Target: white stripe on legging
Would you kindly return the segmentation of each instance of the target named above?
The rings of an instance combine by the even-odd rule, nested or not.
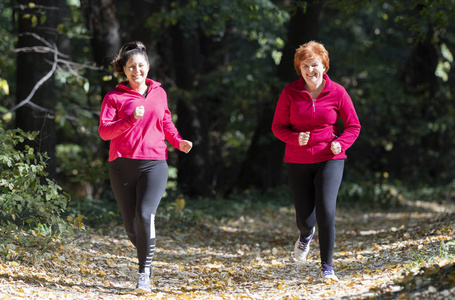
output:
[[[150,239],[156,238],[155,237],[155,215],[153,214],[151,214],[150,227]]]

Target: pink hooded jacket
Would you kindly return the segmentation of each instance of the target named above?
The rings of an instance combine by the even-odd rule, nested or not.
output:
[[[149,87],[145,98],[134,90],[127,86],[127,81],[121,83],[115,88],[107,93],[104,98],[101,108],[99,134],[103,140],[111,140],[109,154],[109,161],[112,161],[119,157],[135,159],[158,160],[163,160],[167,159],[167,146],[165,139],[174,147],[178,149],[179,143],[182,139],[172,121],[171,113],[168,108],[167,97],[166,93],[159,82],[154,81],[150,79],[146,79],[146,83]],[[135,107],[143,105],[145,110],[144,116],[136,120],[133,114]]]
[[[330,80],[327,74],[323,74],[326,83],[324,89],[314,101],[304,87],[304,81],[302,77],[284,87],[277,104],[272,125],[272,130],[276,137],[286,143],[284,161],[290,163],[299,163],[308,164],[337,159],[343,159],[347,157],[345,151],[352,145],[359,135],[361,127],[352,101],[345,89],[340,85]],[[307,145],[300,146],[298,142],[299,132],[310,131],[310,137]],[[336,141],[340,143],[342,152],[335,156],[331,150],[331,141]],[[337,122],[341,118],[344,129],[341,135]]]

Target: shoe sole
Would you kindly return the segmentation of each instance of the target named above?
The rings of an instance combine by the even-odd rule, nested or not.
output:
[[[327,284],[335,283],[339,282],[339,279],[338,278],[334,278],[330,277],[328,278],[322,278],[322,281]]]
[[[294,256],[293,257],[294,261],[297,262],[304,262],[308,260],[308,256],[304,259],[300,259]]]
[[[139,294],[142,294],[151,293],[151,289],[149,290],[140,288],[136,288],[138,289],[135,289],[135,292]]]

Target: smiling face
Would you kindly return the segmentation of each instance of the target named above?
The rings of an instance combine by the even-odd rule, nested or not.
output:
[[[145,81],[150,67],[143,54],[137,54],[130,57],[126,63],[124,67],[124,72],[129,82],[130,86],[134,89],[142,85],[145,85]]]
[[[302,76],[306,83],[307,84],[312,86],[316,86],[316,87],[321,85],[323,81],[323,74],[324,74],[326,70],[320,58],[316,57],[311,57],[301,62],[300,71]]]

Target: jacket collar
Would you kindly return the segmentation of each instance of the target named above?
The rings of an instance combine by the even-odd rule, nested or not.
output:
[[[323,79],[326,81],[324,89],[321,92],[321,94],[325,94],[330,92],[331,91],[335,88],[333,82],[329,77],[327,74],[323,74]],[[302,76],[300,76],[300,78],[296,81],[297,85],[294,87],[297,88],[299,90],[306,91],[305,86],[305,82]]]
[[[126,92],[133,93],[131,92],[137,93],[133,89],[128,86],[128,81],[126,80],[127,81],[123,81],[118,84],[117,87],[125,91]],[[149,87],[148,86],[148,91],[150,91],[150,90],[158,87],[161,86],[161,83],[150,79],[148,78],[146,78],[146,83]]]

